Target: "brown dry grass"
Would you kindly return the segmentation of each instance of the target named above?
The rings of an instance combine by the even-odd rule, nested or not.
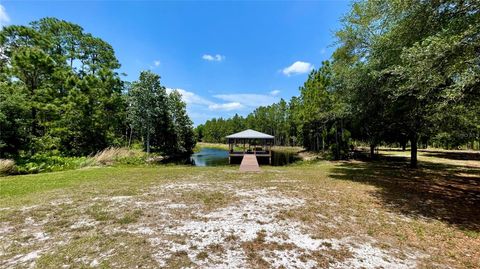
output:
[[[134,150],[127,148],[126,148],[109,147],[99,152],[92,157],[93,163],[99,165],[110,165],[123,158],[129,158],[140,157],[144,156],[144,153],[138,150]]]
[[[15,167],[15,163],[13,160],[7,159],[0,159],[0,175],[3,174],[7,174],[11,172]]]

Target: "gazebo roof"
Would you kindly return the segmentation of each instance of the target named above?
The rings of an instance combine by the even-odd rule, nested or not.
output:
[[[230,135],[226,136],[226,138],[231,139],[274,139],[274,136],[273,136],[263,133],[250,129],[249,129]]]

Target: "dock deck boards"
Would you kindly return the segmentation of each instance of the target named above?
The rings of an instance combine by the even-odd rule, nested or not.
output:
[[[245,172],[259,172],[261,171],[256,157],[254,154],[245,154],[240,165],[240,171]]]

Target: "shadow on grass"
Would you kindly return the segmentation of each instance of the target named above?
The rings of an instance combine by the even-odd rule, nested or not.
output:
[[[353,181],[373,185],[381,189],[372,194],[379,198],[382,203],[392,211],[414,217],[423,217],[437,219],[464,229],[480,232],[480,169],[467,167],[421,162],[418,169],[409,169],[407,158],[389,156],[370,162],[349,162],[343,163],[332,169],[330,177],[338,179]]]
[[[420,150],[423,154],[424,156],[441,158],[445,159],[458,160],[475,160],[480,161],[480,152],[447,152],[437,151],[427,150],[429,151]]]

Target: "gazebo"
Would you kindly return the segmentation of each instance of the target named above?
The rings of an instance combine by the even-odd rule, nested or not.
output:
[[[226,136],[229,147],[229,158],[231,161],[231,157],[242,157],[246,155],[251,154],[257,157],[269,157],[269,163],[271,163],[271,148],[273,144],[274,140],[274,136],[273,136],[250,129],[248,129],[231,135]]]

